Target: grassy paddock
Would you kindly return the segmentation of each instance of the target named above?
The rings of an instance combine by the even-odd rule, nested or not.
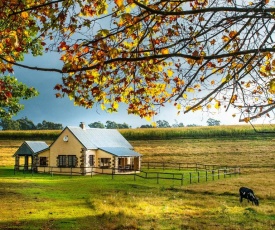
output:
[[[271,229],[275,229],[275,160],[275,140],[270,136],[269,138],[233,139],[228,138],[160,140],[143,141],[139,140],[131,141],[136,150],[143,154],[143,161],[178,162],[196,162],[228,165],[241,167],[241,175],[223,178],[219,180],[197,183],[180,185],[180,181],[160,179],[159,184],[154,180],[147,180],[136,177],[136,181],[132,176],[120,176],[100,175],[92,177],[72,176],[74,177],[43,174],[24,174],[20,172],[14,175],[12,166],[15,162],[12,156],[23,141],[17,140],[0,140],[0,197],[1,201],[0,216],[0,229],[40,229],[44,230],[77,229],[105,230],[134,229],[146,230],[189,229]],[[248,186],[252,188],[260,200],[260,206],[253,206],[245,201],[241,204],[239,203],[238,190],[240,186]]]
[[[275,229],[275,198],[273,192],[275,188],[275,172],[269,172],[269,178],[263,173],[254,173],[253,177],[246,175],[205,183],[196,184],[185,186],[178,186],[177,182],[163,180],[158,185],[154,181],[137,178],[135,182],[132,176],[118,176],[114,177],[103,175],[88,177],[49,176],[48,174],[16,174],[14,177],[12,167],[1,167],[0,188],[1,203],[0,216],[0,229],[107,229],[212,229]],[[260,207],[253,206],[244,201],[241,205],[238,200],[238,188],[249,183],[255,190],[260,199]]]

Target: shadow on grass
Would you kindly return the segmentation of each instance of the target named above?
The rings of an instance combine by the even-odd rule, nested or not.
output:
[[[133,230],[138,229],[138,221],[134,218],[128,215],[123,212],[117,213],[103,213],[99,215],[82,217],[83,218],[65,218],[55,217],[55,213],[50,213],[47,219],[28,220],[24,220],[24,219],[11,222],[7,222],[3,221],[0,222],[0,229],[3,230],[35,230],[61,230],[74,229],[97,230],[125,230],[129,229]],[[27,214],[32,216],[32,213]]]

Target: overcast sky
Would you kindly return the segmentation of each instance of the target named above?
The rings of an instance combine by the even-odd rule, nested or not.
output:
[[[18,114],[14,119],[18,119],[25,116],[36,124],[44,120],[62,124],[64,127],[70,125],[77,126],[81,122],[88,124],[99,121],[105,124],[105,122],[109,120],[118,123],[126,123],[134,128],[139,127],[144,124],[149,124],[151,123],[137,116],[127,114],[126,106],[121,106],[119,112],[111,114],[101,110],[100,108],[87,109],[80,107],[75,107],[73,101],[68,100],[68,97],[60,99],[55,97],[56,91],[53,89],[56,84],[61,82],[61,75],[57,73],[47,72],[42,72],[25,69],[20,67],[16,67],[14,73],[17,79],[28,85],[36,88],[41,93],[38,97],[22,102],[25,106],[25,109]],[[152,121],[163,120],[168,121],[170,125],[182,122],[185,126],[189,124],[203,125],[207,125],[206,121],[210,118],[213,118],[221,121],[221,125],[242,124],[238,122],[238,117],[232,118],[232,111],[227,113],[218,113],[215,115],[198,112],[191,112],[185,115],[181,114],[177,116],[177,111],[172,105],[161,108],[159,115],[153,118]],[[47,54],[42,57],[35,58],[31,57],[26,57],[24,64],[35,66],[56,68],[60,67],[60,63],[58,59],[52,55]]]

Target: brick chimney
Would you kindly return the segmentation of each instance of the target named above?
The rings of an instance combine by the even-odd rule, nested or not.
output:
[[[80,128],[82,128],[84,131],[86,129],[85,124],[84,122],[80,122],[80,126],[79,124]]]

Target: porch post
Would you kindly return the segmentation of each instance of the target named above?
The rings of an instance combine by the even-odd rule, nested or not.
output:
[[[19,168],[20,156],[18,155],[16,155],[15,158],[15,170],[17,170],[18,172]]]
[[[28,170],[28,168],[29,162],[28,161],[29,159],[28,155],[25,155],[24,169],[24,170]]]

